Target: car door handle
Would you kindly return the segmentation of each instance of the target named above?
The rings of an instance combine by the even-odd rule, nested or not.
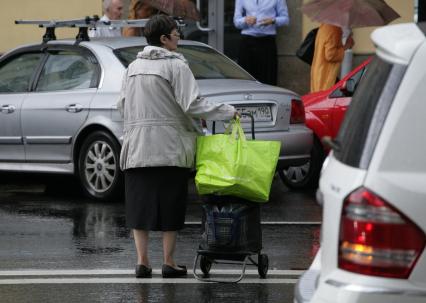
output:
[[[66,107],[66,111],[73,113],[81,112],[83,110],[83,106],[80,104],[71,104],[67,106]]]
[[[1,110],[2,113],[9,114],[14,112],[16,108],[14,107],[16,106],[10,105],[2,105]]]

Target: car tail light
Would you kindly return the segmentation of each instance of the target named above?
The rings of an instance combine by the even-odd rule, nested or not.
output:
[[[305,121],[305,114],[304,105],[302,101],[297,99],[292,99],[291,102],[291,110],[290,123],[293,124],[300,123],[304,123]]]
[[[378,196],[365,188],[359,188],[350,194],[345,200],[343,207],[340,228],[339,256],[338,263],[339,268],[353,272],[367,275],[407,279],[425,246],[426,237],[424,232],[414,223],[395,208]]]

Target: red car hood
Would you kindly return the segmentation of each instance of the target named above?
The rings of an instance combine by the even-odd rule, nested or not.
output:
[[[304,104],[305,110],[307,107],[308,109],[310,105],[315,104],[316,104],[318,100],[322,100],[326,98],[329,94],[330,93],[330,89],[328,89],[328,90],[310,93],[305,95],[301,96],[301,98]]]

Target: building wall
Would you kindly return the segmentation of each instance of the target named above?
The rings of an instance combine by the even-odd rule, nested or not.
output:
[[[101,0],[18,0],[10,1],[2,0],[0,14],[0,53],[3,53],[22,44],[38,42],[42,40],[45,30],[37,27],[36,25],[15,25],[14,21],[20,19],[35,20],[70,19],[83,18],[88,15],[96,14],[101,15],[102,11]],[[56,34],[57,38],[75,37],[77,33],[77,29],[57,29]]]
[[[305,88],[309,86],[309,80],[310,66],[299,59],[294,55],[304,36],[302,30],[303,15],[300,10],[302,4],[302,0],[287,0],[287,5],[289,10],[290,22],[289,26],[280,27],[277,34],[278,60],[278,86],[290,89],[300,94],[307,92]]]
[[[32,25],[15,25],[14,21],[18,19],[42,20],[61,19],[73,19],[95,14],[102,16],[102,0],[23,0],[7,1],[3,0],[0,12],[0,54],[21,44],[41,41],[44,30]],[[311,0],[287,0],[291,20],[290,25],[279,29],[277,37],[278,51],[278,85],[292,90],[300,94],[306,94],[309,89],[309,82],[310,66],[295,57],[295,52],[308,31],[314,27],[319,26],[303,15],[299,8],[305,3]],[[354,37],[355,41],[353,66],[357,65],[375,50],[369,38],[374,28],[354,29]],[[412,22],[414,14],[414,0],[385,0],[402,16],[392,23]],[[57,38],[74,37],[77,33],[75,29],[57,29]],[[123,18],[127,17],[130,0],[124,0]]]

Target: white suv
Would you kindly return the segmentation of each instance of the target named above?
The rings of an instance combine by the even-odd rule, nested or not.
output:
[[[362,302],[400,303],[426,302],[426,159],[426,24],[401,24],[380,28],[373,32],[372,39],[376,47],[376,55],[354,97],[336,140],[332,142],[333,150],[323,167],[318,198],[324,202],[321,249],[310,268],[300,279],[295,290],[295,302],[327,303]]]

